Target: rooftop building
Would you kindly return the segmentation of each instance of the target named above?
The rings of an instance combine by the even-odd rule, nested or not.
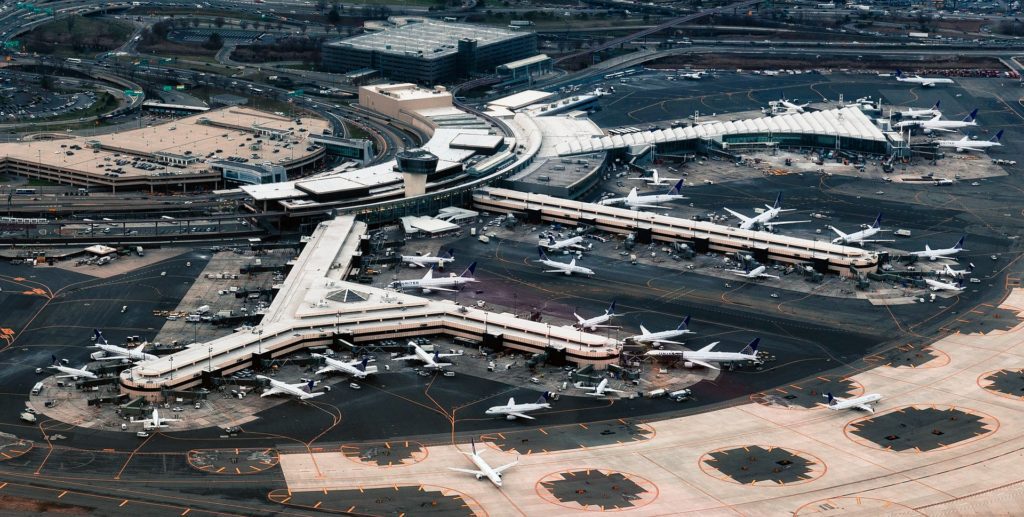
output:
[[[531,32],[516,32],[497,28],[465,24],[425,21],[421,23],[411,23],[324,44],[322,51],[324,68],[335,73],[368,68],[380,70],[383,75],[392,79],[428,83],[446,82],[473,72],[493,72],[498,65],[535,55],[537,46],[537,36]]]

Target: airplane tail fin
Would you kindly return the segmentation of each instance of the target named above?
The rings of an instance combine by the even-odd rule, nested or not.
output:
[[[542,247],[538,246],[539,260],[542,260],[540,261],[548,260],[548,258]]]
[[[606,310],[606,314],[610,315],[614,315],[615,313],[615,308],[617,301],[618,300],[613,300],[610,305],[608,309]]]
[[[772,207],[773,208],[781,208],[782,198],[782,192],[779,192],[775,201]]]
[[[669,190],[668,194],[671,195],[677,195],[681,194],[681,190],[683,186],[683,179],[679,179],[677,183]]]
[[[874,221],[871,226],[873,228],[878,229],[881,227],[882,213],[879,213]]]
[[[741,354],[750,355],[756,354],[759,346],[760,338],[758,337],[753,340],[745,347],[740,351]]]
[[[831,392],[827,392],[826,396],[828,403],[828,405],[831,406],[835,405],[837,402]]]
[[[360,362],[359,369],[361,371],[365,371],[369,360],[369,358],[364,356],[361,363]]]
[[[59,363],[58,359],[55,355],[51,354],[51,364],[54,365]]]
[[[978,111],[978,107],[972,110],[972,111],[968,116],[963,119],[964,122],[972,122],[976,119]]]
[[[966,236],[964,234],[957,242],[953,247],[953,249],[963,249],[963,244]]]
[[[540,404],[541,403],[545,403],[551,399],[552,393],[548,391],[544,391],[541,395],[536,402],[536,403]]]
[[[475,439],[471,438],[471,449],[474,456],[478,454],[477,453],[475,446]]]
[[[690,320],[690,315],[688,315],[681,321],[682,322],[678,325],[676,330],[686,330],[688,327]]]
[[[1003,135],[1004,130],[1001,130],[997,132],[997,134],[991,139],[989,140],[992,142],[999,142],[1001,139]]]
[[[445,258],[453,259],[455,258],[454,251],[453,247],[452,249],[451,247],[447,252],[447,257]]]
[[[549,234],[548,237],[548,243],[549,245],[553,245],[556,244],[556,239],[555,241],[554,236]]]
[[[895,77],[899,79],[903,78],[903,74],[901,70],[900,69],[896,69],[895,72]]]
[[[315,382],[312,379],[308,381],[307,386],[308,390],[311,392],[312,392],[315,386]]]
[[[459,276],[463,277],[466,277],[471,278],[474,276],[477,263],[478,262],[474,262],[470,264],[470,266]]]
[[[102,332],[97,329],[94,329],[93,340],[98,344],[107,344],[107,342],[102,333]]]
[[[934,110],[938,111],[940,108],[940,104],[941,100],[937,100],[935,104],[933,105],[932,110]]]

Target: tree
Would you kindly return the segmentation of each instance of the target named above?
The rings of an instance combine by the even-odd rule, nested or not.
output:
[[[214,21],[214,25],[218,28],[222,28],[225,24],[226,22],[224,17],[216,17]]]
[[[337,6],[333,6],[329,12],[327,16],[327,20],[329,24],[333,25],[337,25],[341,21],[341,17],[338,11]]]
[[[316,8],[318,12],[323,12],[326,8],[326,1],[324,0],[318,0],[316,4]]]
[[[207,41],[203,43],[203,47],[210,50],[220,50],[223,46],[223,39],[218,32],[212,32]]]

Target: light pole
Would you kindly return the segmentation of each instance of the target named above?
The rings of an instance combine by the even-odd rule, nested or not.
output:
[[[208,346],[208,372],[209,370],[212,376],[212,346]]]
[[[262,328],[259,328],[257,332],[257,333],[259,337],[258,350],[258,354],[262,354],[262,338],[263,332],[264,332]]]

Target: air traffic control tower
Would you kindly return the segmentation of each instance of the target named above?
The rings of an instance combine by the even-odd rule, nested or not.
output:
[[[408,198],[422,195],[426,193],[426,185],[430,175],[436,172],[438,163],[438,157],[424,149],[406,149],[397,154],[397,161],[396,170],[402,173],[404,188],[404,197]]]

